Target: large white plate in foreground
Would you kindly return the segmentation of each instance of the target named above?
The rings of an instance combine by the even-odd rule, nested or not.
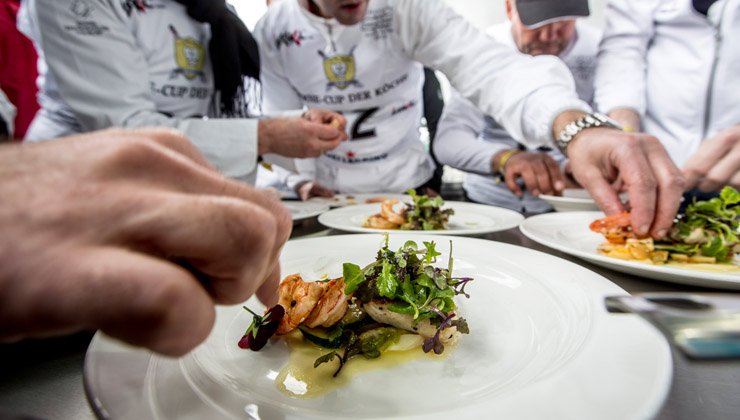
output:
[[[452,208],[456,212],[450,218],[447,230],[421,231],[414,231],[414,233],[440,235],[475,235],[511,229],[519,225],[524,218],[521,214],[511,210],[487,205],[473,203],[446,201],[442,208]],[[396,233],[405,231],[366,228],[362,226],[366,218],[380,212],[380,203],[373,203],[346,207],[331,210],[320,215],[318,221],[325,226],[343,231],[371,233],[383,232]]]
[[[251,319],[239,306],[219,308],[214,330],[205,343],[181,360],[161,358],[144,351],[126,347],[98,333],[88,351],[85,366],[85,385],[92,404],[98,413],[114,419],[203,419],[226,418],[296,419],[300,418],[533,419],[627,419],[650,418],[658,411],[670,387],[672,368],[670,348],[661,335],[641,318],[630,314],[609,314],[604,310],[603,296],[626,293],[603,277],[575,264],[528,249],[480,239],[399,234],[389,238],[394,249],[409,239],[437,241],[441,265],[446,265],[450,239],[454,242],[455,275],[476,277],[467,290],[473,297],[459,300],[460,310],[472,330],[444,360],[417,359],[394,368],[367,372],[353,378],[350,384],[320,398],[295,400],[279,392],[273,380],[289,355],[283,342],[272,343],[258,353],[239,349],[236,344]],[[289,241],[280,257],[283,274],[298,272],[308,279],[340,275],[342,262],[370,263],[383,240],[382,235],[347,235]],[[256,311],[264,309],[254,298],[248,304]]]
[[[639,262],[616,259],[602,255],[597,252],[598,245],[604,242],[603,236],[590,230],[589,225],[592,221],[605,216],[600,212],[567,212],[565,213],[551,213],[534,216],[526,219],[520,226],[520,230],[529,238],[541,244],[614,270],[643,277],[672,282],[699,286],[732,289],[740,289],[740,272],[716,272],[687,268],[659,265],[652,265]]]

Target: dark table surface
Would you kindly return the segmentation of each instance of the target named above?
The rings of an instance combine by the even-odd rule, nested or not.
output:
[[[49,419],[91,419],[95,417],[86,400],[83,385],[83,366],[86,348],[93,336],[93,332],[84,332],[72,336],[43,340],[34,340],[7,345],[0,345],[0,418],[28,416]],[[673,381],[670,392],[657,418],[667,420],[692,419],[740,419],[740,360],[702,361],[692,360],[673,350],[674,366]],[[577,263],[604,276],[631,293],[646,292],[670,292],[731,293],[740,298],[740,293],[694,287],[645,279],[599,267],[538,244],[523,236],[517,228],[506,231],[479,236],[486,239],[504,242],[545,252]],[[295,225],[293,237],[333,235],[341,232],[323,229],[314,218]]]

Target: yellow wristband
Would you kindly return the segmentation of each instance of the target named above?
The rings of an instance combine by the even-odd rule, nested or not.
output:
[[[505,166],[509,159],[515,155],[521,152],[521,150],[515,149],[511,149],[502,153],[498,161],[498,171],[501,176],[505,176]]]

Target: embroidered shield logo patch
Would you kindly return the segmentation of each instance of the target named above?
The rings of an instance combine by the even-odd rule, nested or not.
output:
[[[323,59],[323,66],[324,72],[328,80],[327,91],[333,87],[343,90],[352,85],[361,85],[355,78],[356,72],[355,60],[353,54],[354,46],[347,55],[342,54],[328,55],[321,51],[318,52]]]
[[[173,78],[178,75],[183,75],[186,79],[191,80],[197,77],[206,78],[203,71],[205,66],[205,48],[203,43],[193,38],[188,38],[180,37],[174,27],[170,25],[170,29],[175,37],[175,57],[177,68],[171,76]]]

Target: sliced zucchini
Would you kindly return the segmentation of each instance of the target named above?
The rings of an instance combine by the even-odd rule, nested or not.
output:
[[[341,347],[342,341],[343,329],[339,326],[328,329],[324,328],[312,328],[302,325],[298,327],[305,339],[319,346],[330,349],[335,349]]]

